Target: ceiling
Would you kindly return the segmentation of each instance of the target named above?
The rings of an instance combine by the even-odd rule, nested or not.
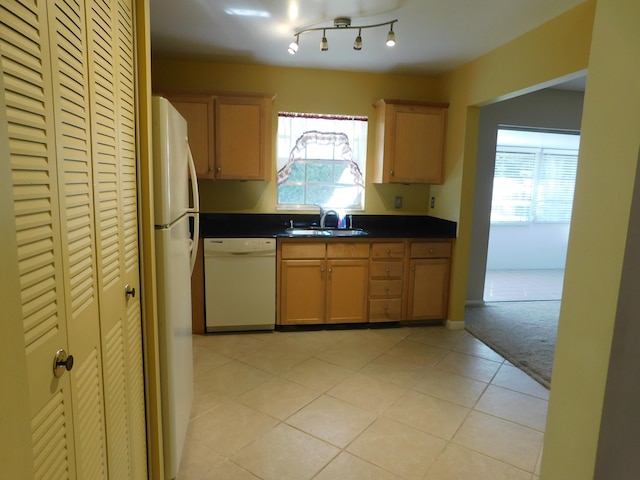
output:
[[[225,63],[239,63],[386,73],[437,75],[454,69],[544,23],[586,0],[191,0],[150,0],[152,55],[166,57],[187,57]],[[295,38],[293,34],[303,28],[332,27],[335,17],[350,17],[352,27],[398,20],[394,27],[397,43],[393,48],[384,45],[389,26],[362,30],[363,49],[357,52],[352,48],[358,30],[331,30],[326,32],[330,50],[320,52],[321,31],[300,34],[298,54],[290,55],[287,51],[288,46]]]

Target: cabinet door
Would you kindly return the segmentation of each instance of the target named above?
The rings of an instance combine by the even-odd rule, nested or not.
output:
[[[281,303],[281,310],[280,323],[284,325],[303,324],[319,324],[324,323],[325,273],[325,261],[320,259],[311,260],[282,260],[281,265],[281,289],[280,293]]]
[[[327,260],[327,308],[326,323],[354,323],[367,321],[367,298],[368,264],[367,258],[357,260]]]
[[[189,142],[195,165],[197,178],[214,179],[214,143],[213,96],[207,95],[168,95],[166,96],[187,121]]]
[[[444,147],[447,105],[404,101],[400,100],[380,100],[375,103],[377,117],[373,177],[374,183],[398,183],[439,184],[443,182]]]
[[[411,259],[408,299],[408,320],[446,319],[448,311],[449,269],[450,261],[446,258],[438,258],[434,259]]]
[[[391,182],[398,183],[420,183],[437,184],[442,182],[445,117],[445,110],[437,107],[399,105],[394,107],[394,117],[392,121],[395,127],[395,134],[388,140],[393,143],[392,152],[393,163],[391,168],[392,172]]]
[[[243,96],[220,96],[215,99],[215,130],[216,134],[215,177],[219,179],[260,180],[269,180],[271,165],[270,159],[271,155],[271,98],[265,97]]]

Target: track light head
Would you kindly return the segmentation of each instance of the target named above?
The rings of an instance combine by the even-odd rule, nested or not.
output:
[[[294,55],[297,53],[299,46],[299,35],[296,35],[296,40],[289,45],[288,50],[289,54]]]
[[[386,43],[387,46],[391,47],[395,46],[396,42],[395,38],[395,34],[393,30],[393,23],[391,23],[390,31],[389,31],[387,36]]]
[[[323,30],[323,34],[320,45],[321,51],[328,51],[329,47],[328,46],[328,42],[326,36],[326,32],[327,31]]]
[[[354,50],[359,51],[362,49],[362,44],[361,29],[360,29],[354,43],[353,48]]]

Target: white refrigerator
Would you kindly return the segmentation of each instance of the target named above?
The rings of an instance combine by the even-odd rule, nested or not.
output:
[[[187,138],[187,122],[166,98],[154,96],[152,100],[153,137],[154,214],[155,232],[158,319],[163,435],[166,479],[174,479],[177,474],[186,436],[193,398],[193,364],[190,278],[196,256],[198,233],[198,190],[196,176]],[[194,230],[193,241],[190,235],[190,219],[193,219]]]

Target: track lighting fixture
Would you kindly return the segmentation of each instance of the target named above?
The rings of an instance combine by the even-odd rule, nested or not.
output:
[[[351,19],[348,17],[335,17],[333,27],[322,27],[301,29],[294,32],[295,40],[290,44],[288,49],[289,53],[293,55],[298,51],[300,35],[309,32],[322,31],[320,46],[321,51],[328,51],[329,47],[326,35],[326,30],[345,30],[358,29],[358,34],[353,45],[353,50],[360,51],[362,48],[362,38],[361,33],[363,29],[389,26],[390,29],[387,35],[386,45],[391,47],[396,44],[393,26],[398,20],[397,19],[383,23],[357,26],[351,26]]]

